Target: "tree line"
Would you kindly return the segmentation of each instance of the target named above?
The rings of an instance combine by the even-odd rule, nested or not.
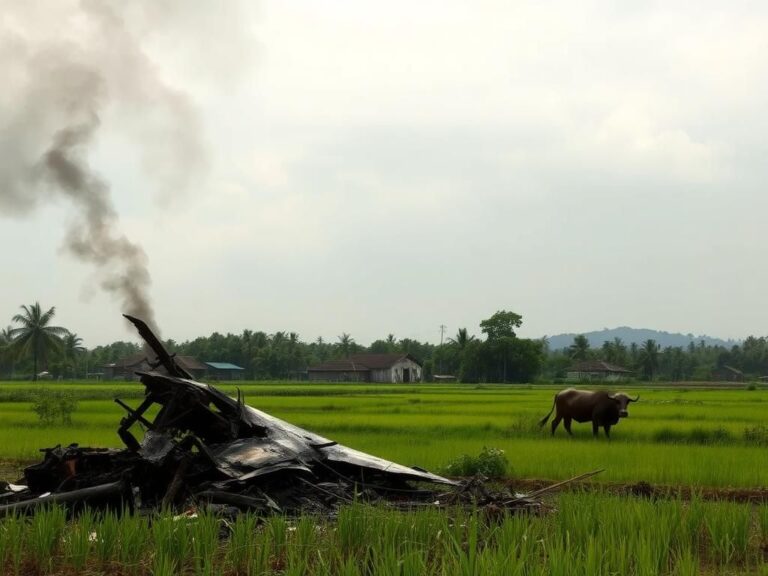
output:
[[[541,375],[543,379],[552,380],[565,377],[569,368],[576,362],[589,360],[600,361],[631,370],[637,379],[669,381],[707,381],[713,379],[717,371],[725,367],[733,368],[743,373],[746,379],[753,379],[768,375],[768,338],[750,336],[741,343],[728,347],[708,344],[703,340],[691,342],[685,347],[673,347],[661,348],[655,340],[649,339],[639,344],[634,343],[626,344],[619,338],[604,342],[599,348],[592,348],[585,336],[579,334],[568,348],[546,352],[546,361]]]
[[[543,361],[543,342],[518,338],[514,330],[522,324],[522,317],[514,312],[500,311],[479,324],[486,337],[483,342],[469,335],[466,328],[459,329],[455,337],[440,345],[389,335],[366,346],[360,344],[348,333],[342,333],[332,342],[320,337],[310,342],[303,342],[297,333],[280,331],[271,334],[247,329],[238,334],[214,332],[209,336],[182,342],[165,340],[166,347],[177,354],[193,356],[202,361],[224,361],[243,366],[246,379],[301,379],[309,367],[329,360],[342,359],[357,353],[394,353],[409,354],[422,363],[425,378],[430,379],[436,374],[451,374],[467,382],[513,382],[532,381],[540,371]],[[22,307],[22,313],[11,318],[14,325],[0,331],[0,378],[33,379],[43,376],[58,378],[78,378],[95,377],[109,364],[141,352],[141,347],[136,343],[121,341],[88,349],[82,346],[82,339],[66,328],[52,325],[56,307],[45,310],[37,303]]]
[[[280,331],[272,333],[247,329],[238,334],[214,332],[209,336],[181,342],[170,339],[165,342],[168,349],[180,355],[191,355],[202,361],[224,361],[243,366],[246,379],[301,379],[309,367],[329,360],[342,359],[356,353],[395,353],[410,354],[422,363],[425,379],[430,380],[437,375],[450,375],[466,383],[556,381],[566,377],[569,368],[576,362],[588,360],[604,361],[633,371],[635,377],[650,380],[709,380],[717,368],[730,365],[752,378],[768,374],[768,341],[763,337],[749,337],[741,344],[728,348],[692,342],[688,347],[661,348],[654,340],[628,345],[617,338],[593,349],[584,335],[576,336],[572,345],[562,350],[549,350],[546,339],[527,339],[518,337],[515,330],[522,325],[522,316],[512,311],[502,310],[479,322],[481,337],[472,336],[467,328],[461,328],[443,343],[434,344],[407,338],[398,339],[392,333],[365,346],[356,342],[351,334],[343,333],[331,342],[320,337],[310,342],[301,341],[298,333]],[[0,378],[35,379],[41,374],[55,378],[82,378],[99,376],[105,365],[142,352],[137,343],[120,341],[86,350],[77,334],[63,327],[53,325],[55,307],[44,310],[39,303],[21,306],[21,312],[11,319],[11,326],[0,331]]]

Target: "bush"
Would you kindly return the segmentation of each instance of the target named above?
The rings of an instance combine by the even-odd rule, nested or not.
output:
[[[54,391],[44,388],[37,392],[33,400],[32,409],[38,416],[41,422],[45,425],[52,425],[59,417],[63,424],[72,424],[71,415],[77,408],[78,403],[76,398],[71,393],[63,391]]]
[[[710,429],[699,427],[692,428],[687,430],[674,429],[666,427],[656,430],[652,435],[653,442],[666,443],[693,444],[701,444],[705,445],[714,444],[723,444],[731,442],[733,439],[730,432],[726,429],[721,427]]]
[[[727,429],[720,427],[713,429],[706,429],[697,427],[692,429],[690,433],[691,442],[698,444],[708,444],[727,443],[731,441],[731,434]]]
[[[508,468],[508,461],[503,450],[496,448],[483,447],[479,455],[475,457],[465,454],[460,456],[451,462],[445,467],[444,471],[447,475],[456,476],[471,476],[480,474],[489,478],[501,478],[505,476]]]
[[[768,427],[761,425],[756,425],[751,427],[746,427],[744,430],[744,439],[746,443],[761,446],[768,446]]]
[[[530,417],[519,417],[511,423],[509,427],[503,431],[503,437],[520,437],[540,435],[544,429],[538,425],[538,420]]]

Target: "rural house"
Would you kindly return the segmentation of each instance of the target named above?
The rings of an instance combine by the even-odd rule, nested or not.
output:
[[[242,380],[243,378],[244,368],[228,362],[205,362],[205,364],[208,368],[208,374],[211,379],[218,380]]]
[[[139,371],[146,372],[157,370],[151,367],[144,353],[139,353],[120,359],[113,363],[104,366],[104,379],[109,380],[132,380],[136,379],[135,372]],[[174,356],[176,362],[196,379],[200,379],[204,377],[208,369],[206,365],[202,363],[192,356]]]
[[[712,376],[713,380],[719,381],[742,382],[746,379],[743,372],[733,367],[724,364],[723,366],[716,368],[712,371]]]
[[[634,372],[627,369],[601,361],[583,361],[575,364],[570,367],[567,372],[567,380],[574,381],[597,381],[616,382],[629,380]]]
[[[321,364],[309,367],[307,372],[309,381],[399,383],[420,382],[422,378],[422,364],[409,354],[395,353],[393,354],[356,354],[345,359],[329,361]]]

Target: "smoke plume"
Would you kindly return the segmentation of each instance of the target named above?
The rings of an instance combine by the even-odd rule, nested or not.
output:
[[[124,312],[143,319],[156,329],[154,313],[149,300],[148,291],[150,280],[146,256],[142,248],[117,232],[118,218],[111,204],[108,187],[99,177],[88,170],[83,154],[99,125],[98,117],[93,113],[91,119],[82,124],[66,127],[55,135],[51,146],[45,153],[40,164],[44,176],[53,186],[69,197],[78,210],[79,217],[66,233],[65,247],[72,254],[82,261],[95,265],[102,273],[101,286],[120,300]]]
[[[99,285],[120,302],[121,311],[141,318],[157,328],[149,296],[150,276],[145,250],[123,234],[107,181],[90,166],[89,157],[106,112],[117,107],[140,122],[145,120],[140,144],[144,167],[165,194],[181,191],[202,163],[202,147],[194,110],[182,93],[161,82],[153,62],[142,52],[140,39],[128,29],[120,15],[106,3],[85,1],[74,4],[66,1],[47,5],[58,13],[52,15],[33,2],[3,7],[4,19],[0,19],[0,67],[6,75],[5,89],[0,97],[0,208],[3,214],[15,217],[31,214],[39,205],[57,199],[66,199],[76,214],[65,232],[64,251],[95,268]]]

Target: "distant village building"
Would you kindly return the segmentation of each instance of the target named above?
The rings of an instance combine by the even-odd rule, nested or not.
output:
[[[211,379],[218,380],[242,380],[243,378],[244,368],[228,362],[205,362],[205,364],[208,368],[208,375]]]
[[[612,382],[625,381],[631,379],[633,372],[627,369],[601,361],[582,361],[571,366],[567,372],[567,380],[574,381],[601,382],[599,381]]]
[[[207,378],[218,380],[239,380],[243,378],[244,368],[228,362],[201,362],[192,356],[175,355],[174,360],[196,380],[203,380]],[[152,368],[144,353],[138,353],[103,366],[103,378],[107,380],[132,380],[137,379],[135,372],[164,371],[162,367]]]
[[[138,353],[119,360],[113,363],[103,366],[104,371],[103,378],[107,380],[132,380],[137,379],[135,372],[164,371],[160,367],[152,369],[144,353]],[[192,356],[180,356],[173,356],[176,362],[196,379],[201,379],[205,377],[208,367]]]
[[[717,381],[742,382],[745,380],[745,376],[742,371],[727,365],[716,368],[712,372],[712,378]]]
[[[394,353],[396,354],[356,354],[345,359],[329,361],[307,368],[308,380],[313,381],[340,382],[360,382],[401,383],[420,382],[422,378],[422,364],[409,354]]]

